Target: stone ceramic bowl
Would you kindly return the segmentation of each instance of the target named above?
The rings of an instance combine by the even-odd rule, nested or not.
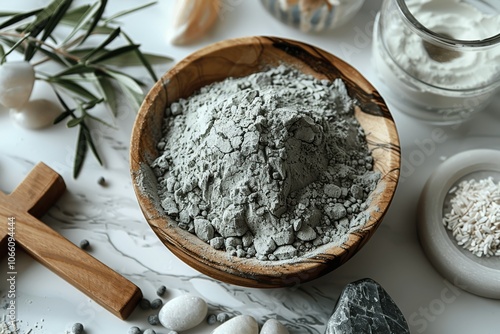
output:
[[[207,275],[224,282],[251,287],[285,287],[312,280],[329,272],[346,262],[369,240],[381,222],[393,197],[399,177],[400,161],[399,139],[395,125],[387,106],[372,85],[352,67],[329,53],[315,47],[295,41],[271,37],[250,37],[219,42],[194,53],[177,64],[158,81],[147,95],[139,111],[134,126],[131,141],[131,173],[137,198],[148,223],[166,247],[187,264]],[[261,261],[255,258],[240,258],[228,255],[225,251],[216,250],[196,236],[178,227],[176,222],[163,213],[157,191],[156,179],[149,165],[158,155],[157,144],[161,136],[161,129],[166,107],[180,98],[189,97],[202,86],[231,77],[245,76],[284,63],[321,79],[333,80],[341,77],[346,85],[349,95],[358,101],[355,115],[367,135],[367,141],[374,157],[373,168],[381,174],[379,183],[368,199],[370,204],[366,211],[370,215],[366,223],[350,233],[342,245],[325,244],[309,254],[291,260],[281,261]]]

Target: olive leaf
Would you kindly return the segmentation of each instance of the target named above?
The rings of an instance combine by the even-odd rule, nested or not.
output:
[[[113,15],[105,19],[104,22],[107,23],[111,22],[115,20],[120,17],[128,15],[135,12],[146,8],[156,4],[158,2],[154,1],[153,2],[147,3],[143,5],[116,13]]]
[[[78,135],[76,151],[74,162],[73,177],[76,178],[78,177],[82,168],[88,149],[88,143],[86,139],[86,136],[83,131],[83,127],[80,127]]]
[[[129,66],[142,66],[154,82],[158,80],[153,68],[152,64],[164,64],[173,60],[169,57],[141,52],[140,43],[135,43],[121,28],[117,19],[153,5],[157,2],[150,2],[105,16],[107,0],[95,0],[88,4],[73,6],[73,0],[53,0],[45,7],[23,12],[0,12],[0,16],[6,19],[0,23],[0,63],[5,62],[12,51],[24,55],[25,60],[30,62],[35,69],[37,80],[44,80],[51,85],[63,109],[62,113],[54,119],[54,125],[66,121],[67,128],[78,128],[73,174],[75,178],[79,175],[88,152],[91,151],[101,166],[102,161],[92,136],[91,126],[97,121],[108,127],[113,127],[90,111],[98,105],[105,105],[115,117],[119,113],[118,102],[120,97],[126,97],[129,106],[138,109],[144,97],[144,83],[120,69]],[[98,39],[97,46],[86,44],[87,39],[94,34]],[[45,63],[52,63],[51,72],[46,74],[41,66]],[[55,29],[63,24],[67,29]],[[59,33],[67,30],[66,34]]]
[[[63,45],[68,42],[87,25],[94,16],[99,8],[97,2],[92,5],[79,7],[79,9],[84,9],[83,13],[76,12],[77,16],[73,19],[76,21],[73,29],[66,37],[62,42]],[[61,20],[67,20],[69,19],[66,14]]]
[[[99,3],[100,3],[98,8],[94,16],[89,28],[88,28],[86,33],[81,42],[82,43],[90,36],[99,23],[105,10],[107,4],[107,0],[100,0]]]
[[[99,88],[100,88],[110,110],[113,115],[116,116],[118,115],[118,111],[117,94],[115,87],[114,87],[112,82],[109,77],[104,76],[101,76],[97,77],[99,84]]]

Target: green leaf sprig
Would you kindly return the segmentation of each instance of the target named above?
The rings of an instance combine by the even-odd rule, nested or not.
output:
[[[118,112],[117,107],[117,96],[121,93],[127,97],[132,106],[138,109],[144,97],[145,84],[119,69],[124,66],[143,66],[153,81],[158,81],[151,64],[168,63],[172,58],[140,52],[140,45],[134,42],[119,26],[117,20],[121,17],[151,6],[157,2],[152,2],[116,13],[108,17],[104,16],[108,0],[100,0],[92,3],[74,7],[71,0],[53,0],[47,7],[23,12],[0,12],[0,18],[5,18],[0,24],[0,64],[5,63],[9,54],[16,52],[23,54],[25,59],[35,67],[36,79],[48,82],[52,87],[64,110],[55,120],[54,124],[67,120],[67,127],[79,129],[73,169],[74,178],[78,177],[89,148],[102,166],[102,161],[91,134],[89,121],[96,121],[109,125],[101,119],[92,115],[89,111],[98,105],[103,104],[116,116]],[[36,66],[49,62],[56,64],[59,71],[50,74],[37,70]],[[96,48],[87,45],[88,38],[93,35],[99,36],[102,40]],[[59,26],[64,26],[68,32],[61,37]],[[72,102],[69,106],[68,99]]]

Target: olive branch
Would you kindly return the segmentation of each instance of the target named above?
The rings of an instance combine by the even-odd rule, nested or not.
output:
[[[23,12],[0,12],[0,18],[5,18],[0,24],[0,64],[7,62],[7,57],[13,52],[22,53],[25,61],[30,63],[35,70],[37,80],[42,80],[50,84],[63,108],[63,112],[54,120],[54,124],[67,120],[66,125],[70,128],[79,128],[73,171],[74,178],[78,177],[89,148],[102,166],[102,161],[90,132],[90,121],[96,121],[111,126],[103,120],[92,115],[89,111],[98,105],[104,104],[114,117],[118,114],[117,96],[122,93],[132,106],[138,109],[144,97],[145,83],[119,69],[124,66],[143,66],[153,81],[158,81],[151,64],[168,63],[172,58],[140,52],[140,45],[134,42],[120,27],[117,19],[155,4],[156,1],[116,13],[108,17],[104,17],[107,0],[102,0],[76,7],[72,6],[73,0],[53,0],[46,7]],[[45,73],[37,67],[45,63],[52,63],[57,69],[54,73]],[[97,46],[88,46],[88,38],[95,35],[101,40]],[[67,33],[61,34],[64,29]]]

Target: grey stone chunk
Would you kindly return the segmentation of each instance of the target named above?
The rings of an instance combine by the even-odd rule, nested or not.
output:
[[[296,232],[300,230],[302,226],[302,221],[300,219],[296,219],[292,221],[293,228]]]
[[[325,207],[325,211],[328,217],[333,220],[337,220],[342,218],[346,216],[347,212],[345,206],[339,203],[337,203],[332,206],[327,206]]]
[[[262,254],[268,254],[273,252],[276,248],[277,247],[275,241],[270,237],[262,237],[254,240],[254,245],[257,252],[257,253]]]
[[[170,106],[170,110],[172,114],[173,115],[175,116],[181,114],[183,110],[183,109],[182,105],[176,102],[173,102]]]
[[[172,216],[177,216],[179,212],[179,210],[175,201],[173,197],[168,196],[163,200],[161,204],[167,215]]]
[[[277,248],[273,253],[276,257],[279,260],[283,260],[290,259],[296,256],[297,256],[297,249],[291,245],[285,245]]]
[[[305,225],[296,233],[296,237],[301,240],[304,241],[310,241],[314,240],[317,236],[317,234],[311,226]]]
[[[315,208],[314,208],[310,210],[305,214],[304,219],[307,223],[308,225],[312,227],[316,227],[320,222],[322,217],[322,215],[321,211]]]
[[[222,237],[215,237],[209,241],[210,244],[213,248],[218,250],[223,248],[224,244],[224,238]]]
[[[341,188],[334,184],[325,184],[324,189],[324,193],[329,197],[334,198],[338,198],[341,196],[342,192]]]
[[[338,300],[334,311],[327,324],[326,334],[410,334],[408,325],[402,313],[395,303],[385,290],[376,282],[371,279],[367,278],[348,284],[343,290]]]
[[[363,189],[362,187],[356,184],[353,184],[350,189],[350,191],[352,195],[355,199],[363,199],[364,194]]]
[[[208,220],[204,219],[194,219],[194,228],[196,236],[202,240],[207,242],[208,241],[213,238],[215,234],[215,230]]]
[[[253,244],[253,240],[254,238],[251,232],[247,232],[242,238],[242,242],[244,247],[248,247],[252,245]]]
[[[229,247],[236,248],[242,245],[242,241],[240,238],[234,237],[229,237],[225,239],[225,245],[226,249],[231,248]]]
[[[232,205],[228,206],[223,214],[222,221],[216,219],[212,222],[219,233],[224,237],[238,236],[242,236],[249,230],[247,225],[243,208]]]
[[[289,245],[293,243],[294,239],[294,235],[293,230],[289,229],[287,230],[276,233],[273,237],[274,242],[275,241],[277,246]]]

